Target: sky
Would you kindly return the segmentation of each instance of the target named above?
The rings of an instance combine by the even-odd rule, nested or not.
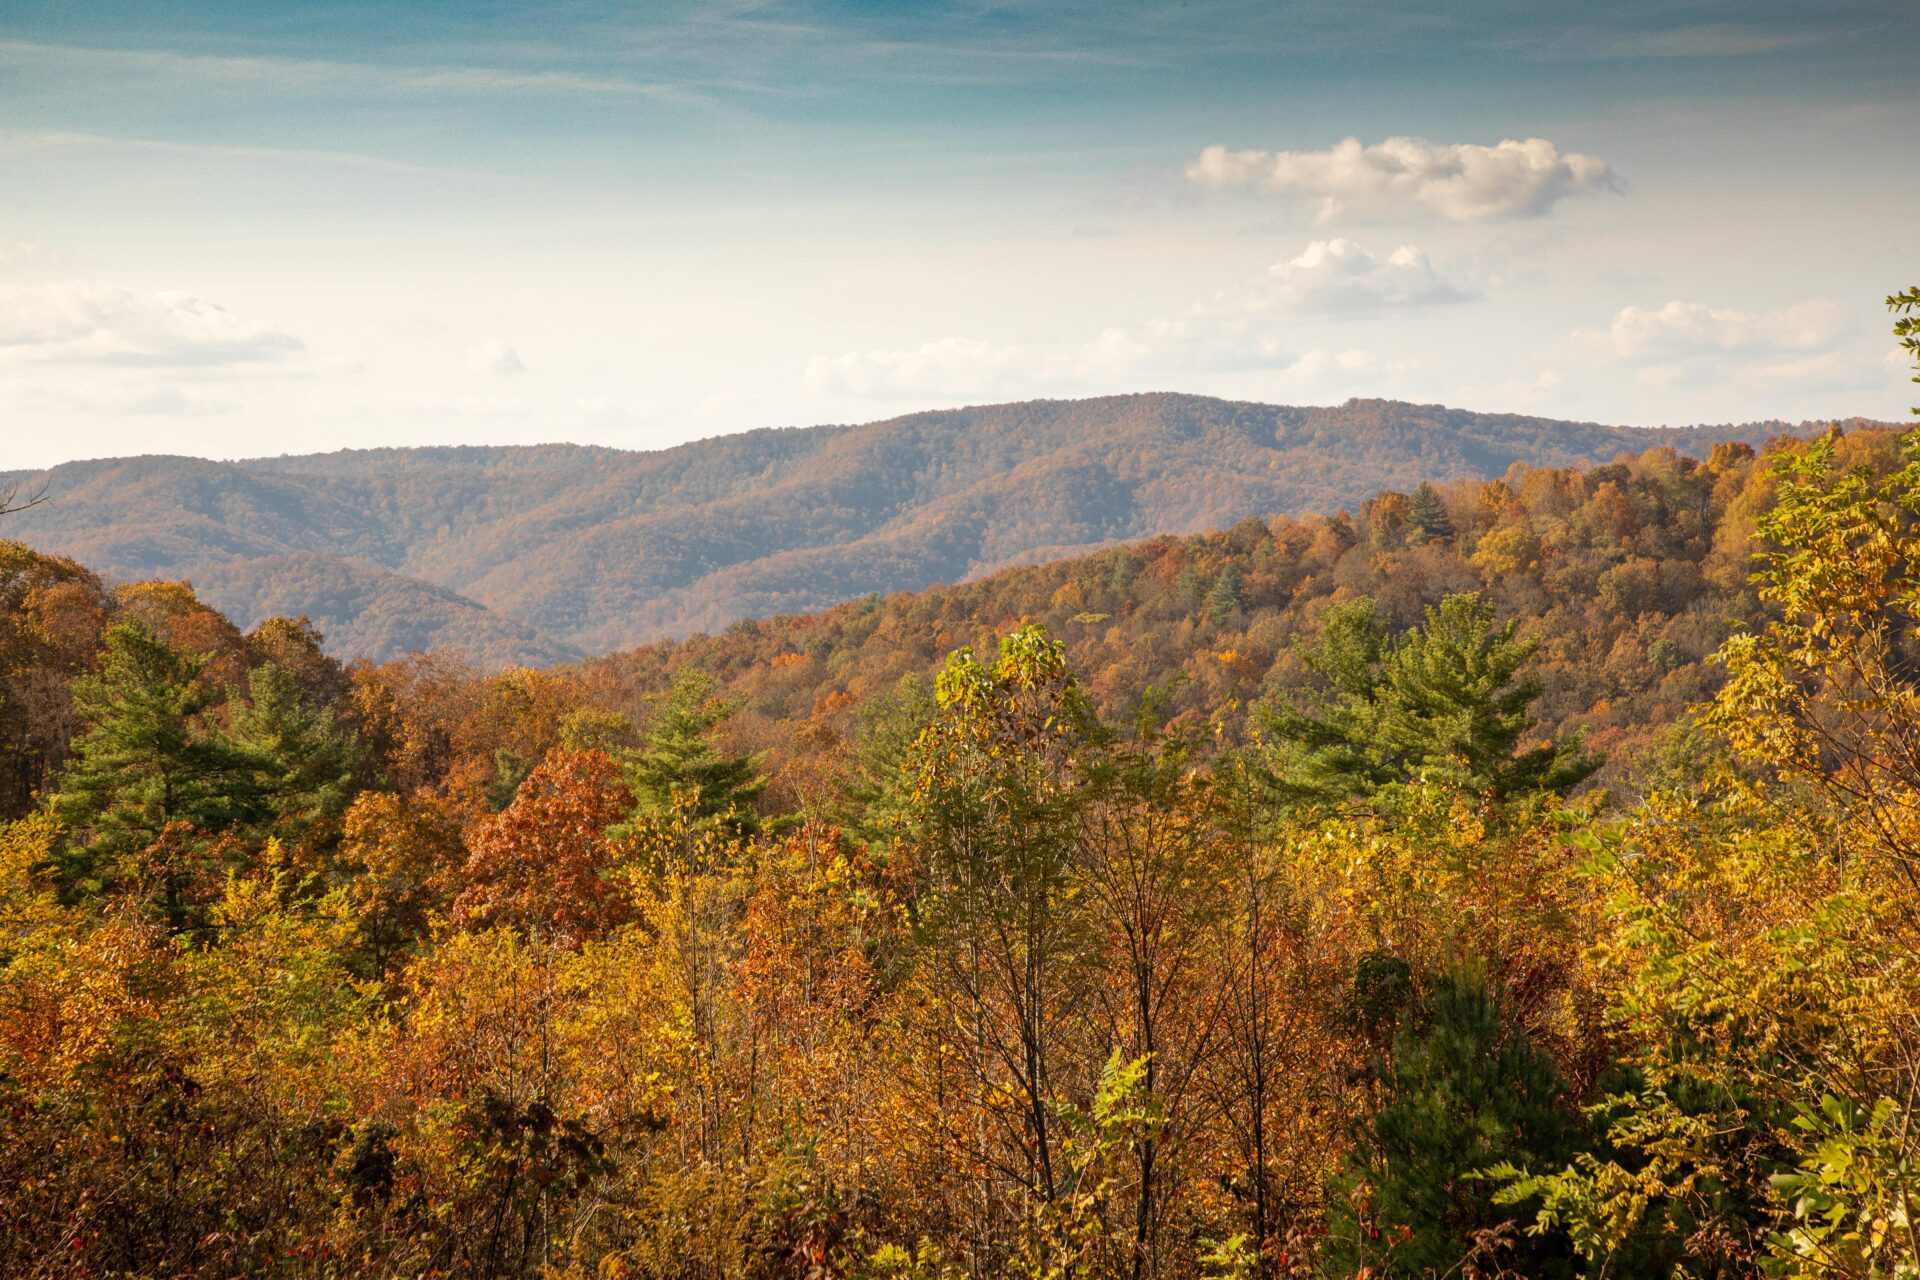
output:
[[[1365,396],[1638,425],[1864,416],[1899,419],[1920,396],[1889,334],[1884,296],[1920,281],[1920,23],[1910,0],[1678,3],[1015,0],[780,3],[750,0],[338,3],[333,0],[11,0],[0,8],[0,471],[135,453],[255,456],[386,445],[575,442],[647,449],[754,427],[861,421],[956,405],[1159,389],[1314,405]]]

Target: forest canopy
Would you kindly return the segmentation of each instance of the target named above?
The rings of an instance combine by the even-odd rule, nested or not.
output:
[[[577,664],[486,674],[439,655],[341,666],[308,619],[271,618],[243,631],[180,582],[108,586],[77,562],[0,542],[0,1258],[31,1276],[940,1277],[1915,1276],[1920,842],[1920,435],[1843,430],[1691,459],[1663,447],[1588,469],[1515,467],[1502,479],[1388,491],[1339,516],[1242,523]],[[1920,291],[1889,299],[1910,346]]]

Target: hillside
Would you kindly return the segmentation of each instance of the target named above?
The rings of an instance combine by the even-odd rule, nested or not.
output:
[[[328,640],[334,652],[347,655],[399,654],[431,650],[450,650],[485,668],[496,669],[511,665],[545,665],[581,658],[582,652],[565,643],[545,638],[529,626],[442,587],[352,559],[304,551],[290,554],[245,558],[195,569],[190,574],[198,595],[228,615],[253,622],[267,616],[307,616]]]
[[[373,1258],[383,1275],[488,1237],[503,1216],[526,1236],[568,1214],[569,1238],[611,1259],[567,1274],[687,1275],[683,1256],[738,1257],[743,1221],[759,1258],[855,1257],[843,1242],[929,1240],[876,1258],[951,1257],[970,1246],[968,1211],[948,1187],[993,1175],[1005,1183],[993,1240],[1016,1237],[1046,1204],[1018,1174],[1033,1132],[1057,1118],[1075,1167],[1124,1187],[1137,1153],[1123,1142],[1071,1146],[1116,1089],[1180,1157],[1164,1193],[1181,1238],[1247,1228],[1291,1265],[1274,1276],[1361,1275],[1341,1260],[1372,1225],[1340,1171],[1378,1162],[1411,1080],[1425,1114],[1449,1125],[1417,1157],[1489,1132],[1488,1110],[1519,1097],[1539,1126],[1499,1120],[1538,1167],[1597,1162],[1679,1115],[1662,1079],[1761,1101],[1769,1114],[1851,1115],[1845,1088],[1862,1052],[1814,1082],[1777,1069],[1780,1040],[1728,1053],[1706,1023],[1780,1028],[1812,1061],[1867,1016],[1902,1050],[1918,985],[1909,841],[1920,777],[1899,745],[1912,724],[1912,523],[1886,513],[1920,509],[1899,436],[1860,429],[1810,449],[1791,488],[1771,462],[1738,443],[1693,460],[1664,447],[1589,469],[1515,466],[1497,479],[1381,493],[1346,514],[1247,520],[593,659],[486,675],[432,652],[343,668],[306,628],[279,618],[244,632],[177,583],[108,587],[81,565],[0,538],[0,1221],[30,1238],[16,1256],[136,1257],[147,1238],[220,1265],[140,1274],[340,1274],[335,1263]],[[1739,1111],[1682,1156],[1738,1171],[1742,1237],[1790,1240],[1771,1188],[1831,1149],[1816,1131],[1798,1151]],[[1656,1200],[1623,1275],[1748,1274]],[[1508,1274],[1572,1276],[1572,1246],[1535,1231],[1507,1235]],[[1808,724],[1835,725],[1886,780],[1866,790],[1806,746]],[[730,1280],[963,1273],[959,1267],[701,1269]],[[1138,1199],[1087,1280],[1122,1280],[1137,1238]],[[1051,1094],[1037,1122],[1018,1065],[1044,1047]],[[1217,1186],[1269,1179],[1279,1214],[1268,1220]],[[1713,651],[1754,656],[1784,677],[1726,679]],[[1481,1221],[1514,1222],[1507,1201],[1464,1177]],[[1446,1066],[1436,1085],[1396,1070],[1381,1053]]]
[[[1333,603],[1365,596],[1397,627],[1412,626],[1449,592],[1481,592],[1538,647],[1532,670],[1543,686],[1536,708],[1542,736],[1578,733],[1609,757],[1598,782],[1634,790],[1664,758],[1652,747],[1688,707],[1710,696],[1724,675],[1711,656],[1734,629],[1764,617],[1749,580],[1755,518],[1774,501],[1766,461],[1734,443],[1695,460],[1666,447],[1588,469],[1514,466],[1501,479],[1436,486],[1443,534],[1423,533],[1403,493],[1383,493],[1340,515],[1243,520],[1222,531],[1149,540],[919,591],[854,601],[818,613],[738,622],[721,633],[655,643],[592,661],[577,670],[595,700],[638,719],[684,667],[705,670],[739,710],[732,727],[741,746],[761,751],[792,804],[824,784],[814,773],[819,740],[836,740],[904,676],[927,676],[959,645],[990,652],[997,636],[1036,621],[1061,639],[1101,714],[1123,721],[1146,689],[1159,689],[1169,713],[1213,720],[1230,735],[1243,731],[1245,705],[1313,683],[1297,655]],[[1898,434],[1870,427],[1841,437],[1840,459],[1885,473],[1899,464]]]
[[[1244,517],[1329,512],[1422,480],[1492,479],[1517,461],[1537,466],[1588,465],[1663,444],[1697,455],[1721,439],[1757,444],[1794,429],[1785,424],[1640,430],[1373,400],[1332,407],[1287,407],[1158,394],[1075,401],[1044,401],[926,413],[874,424],[756,431],[648,453],[568,446],[378,450],[228,462],[158,456],[74,463],[44,473],[0,476],[50,500],[11,519],[7,533],[39,549],[74,557],[113,579],[188,578],[242,626],[272,614],[309,614],[327,634],[336,654],[384,659],[429,646],[458,652],[484,664],[538,663],[722,627],[736,619],[815,610],[872,593],[914,590],[1143,537],[1225,527]]]

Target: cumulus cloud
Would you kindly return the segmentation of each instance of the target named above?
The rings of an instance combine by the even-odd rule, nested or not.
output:
[[[1754,312],[1675,300],[1653,309],[1629,306],[1616,313],[1608,330],[1613,352],[1623,359],[1642,361],[1668,361],[1709,354],[1790,353],[1817,350],[1832,344],[1841,329],[1838,307],[1825,300],[1807,300],[1774,311]]]
[[[1385,257],[1378,257],[1350,239],[1313,240],[1300,255],[1275,265],[1247,287],[1222,293],[1201,309],[1215,313],[1290,311],[1318,314],[1358,314],[1386,309],[1451,303],[1465,300],[1475,295],[1436,272],[1424,251],[1412,245],[1401,245]]]
[[[1435,144],[1417,138],[1395,137],[1370,147],[1351,137],[1323,151],[1231,151],[1221,145],[1208,146],[1184,171],[1189,182],[1215,190],[1249,189],[1318,201],[1318,220],[1324,224],[1341,218],[1436,218],[1459,223],[1542,216],[1570,195],[1618,189],[1611,167],[1596,157],[1561,150],[1547,139],[1504,140],[1492,146],[1472,144]]]
[[[466,366],[472,372],[497,376],[507,376],[525,373],[526,367],[514,348],[499,339],[490,339],[472,348],[466,355]]]
[[[302,342],[269,323],[237,315],[204,298],[184,291],[141,292],[95,281],[61,281],[34,285],[0,286],[0,354],[30,359],[158,366],[224,365],[272,359],[302,348]]]

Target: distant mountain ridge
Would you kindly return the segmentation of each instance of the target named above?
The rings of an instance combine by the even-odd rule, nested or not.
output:
[[[1368,399],[1330,407],[1279,406],[1164,393],[1069,401],[1038,401],[922,413],[865,425],[757,430],[644,453],[573,445],[383,449],[222,462],[163,455],[73,463],[46,472],[0,475],[28,492],[47,485],[47,502],[9,517],[4,535],[74,557],[116,579],[189,578],[207,599],[244,625],[271,614],[309,614],[341,656],[393,657],[425,647],[459,650],[482,664],[543,663],[723,626],[738,618],[814,610],[871,593],[909,590],[1150,535],[1220,529],[1240,518],[1331,511],[1392,487],[1501,475],[1511,464],[1584,465],[1662,445],[1699,455],[1721,440],[1755,445],[1814,426],[1776,422],[1692,428],[1626,428]]]

